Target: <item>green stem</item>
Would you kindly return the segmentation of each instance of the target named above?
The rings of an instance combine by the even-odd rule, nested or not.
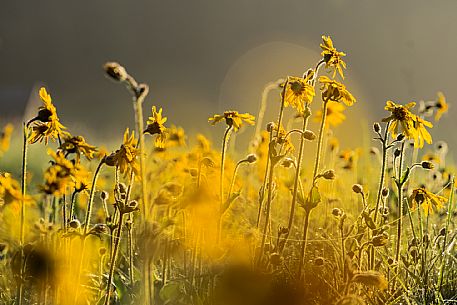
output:
[[[441,292],[441,290],[443,282],[444,269],[446,258],[446,254],[447,240],[449,228],[450,223],[453,212],[453,206],[454,190],[455,186],[454,175],[451,179],[451,190],[448,202],[448,206],[446,223],[445,232],[443,243],[442,258],[440,268],[439,278],[438,285],[439,288],[438,291]]]
[[[405,146],[405,142],[403,140],[401,147],[400,159],[399,164],[399,168],[398,170],[399,176],[396,183],[398,192],[398,211],[397,234],[397,241],[395,255],[395,261],[397,264],[396,269],[396,273],[398,273],[399,268],[399,260],[401,245],[402,226],[403,208],[403,189],[404,181],[402,181],[403,169],[403,159]],[[395,288],[395,281],[394,283],[394,290]]]
[[[219,217],[217,231],[217,239],[218,243],[220,242],[221,234],[221,229],[222,229],[220,225],[222,215],[222,211],[224,204],[225,200],[224,197],[224,178],[225,164],[226,150],[231,131],[233,126],[231,125],[226,128],[223,138],[221,156],[221,160],[220,181],[220,198]]]

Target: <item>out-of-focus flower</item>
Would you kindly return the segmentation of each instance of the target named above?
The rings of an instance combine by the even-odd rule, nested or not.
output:
[[[20,184],[8,173],[2,173],[0,176],[0,206],[22,201],[22,200],[27,201],[31,201],[31,198],[28,196],[23,197],[21,191]]]
[[[5,125],[2,132],[0,134],[0,156],[8,150],[10,146],[11,135],[12,135],[14,129],[13,125],[9,123],[10,124]]]
[[[329,128],[330,124],[332,126],[337,126],[341,124],[346,118],[346,116],[342,113],[345,109],[345,106],[339,103],[334,102],[330,100],[327,104],[327,109],[326,107],[327,112],[326,115],[325,128]],[[316,113],[315,117],[315,121],[320,122],[322,119],[322,109]]]

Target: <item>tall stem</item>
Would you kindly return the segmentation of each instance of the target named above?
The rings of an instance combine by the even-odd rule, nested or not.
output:
[[[301,247],[300,251],[299,270],[298,268],[297,278],[299,281],[302,277],[302,271],[305,264],[305,256],[307,244],[307,239],[309,224],[309,218],[311,210],[310,210],[305,211],[305,218],[304,222],[303,235]]]
[[[287,231],[284,238],[285,239],[280,250],[280,253],[285,248],[288,238],[292,229],[294,218],[297,198],[298,192],[298,188],[300,180],[301,165],[304,148],[305,139],[302,134],[300,140],[300,144],[299,153],[297,161],[295,174],[294,183],[293,193],[289,216]],[[303,123],[302,131],[305,132],[307,129],[308,122],[311,112],[308,103],[305,107]]]
[[[323,106],[321,122],[319,134],[317,147],[316,156],[313,174],[313,184],[318,174],[322,145],[323,137],[327,115],[327,109],[328,99],[323,100]]]
[[[115,267],[119,249],[120,241],[121,236],[123,227],[123,221],[124,213],[120,212],[119,222],[119,226],[116,232],[115,238],[114,241],[114,246],[113,253],[111,259],[109,274],[106,291],[106,296],[104,304],[107,305],[109,304],[111,296],[111,289],[114,272]]]
[[[27,162],[28,140],[28,129],[25,123],[23,125],[23,138],[22,161],[21,189],[21,197],[20,224],[20,246],[21,250],[20,257],[20,263],[19,282],[17,290],[17,300],[19,305],[23,304],[22,303],[23,287],[23,265],[25,262],[24,248],[25,236],[25,214],[26,212],[25,205],[27,170]]]
[[[398,211],[397,234],[397,240],[395,256],[395,262],[397,263],[396,272],[398,272],[399,268],[398,269],[399,263],[399,258],[401,246],[402,225],[403,209],[403,189],[404,181],[402,181],[403,169],[403,158],[404,154],[405,142],[402,142],[401,149],[400,159],[399,164],[399,172],[398,170],[399,176],[397,181],[398,199]],[[394,283],[394,290],[395,288],[395,281]]]
[[[224,180],[225,164],[225,160],[226,150],[231,131],[233,126],[228,126],[225,131],[223,138],[221,156],[221,160],[220,181],[220,198],[219,217],[217,227],[217,240],[218,244],[220,242],[221,232],[222,229],[220,223],[221,223],[222,211],[224,204],[225,200],[224,191]]]

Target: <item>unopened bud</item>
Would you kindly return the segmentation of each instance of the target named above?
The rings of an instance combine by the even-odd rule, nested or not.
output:
[[[249,163],[251,163],[251,164],[256,162],[257,160],[257,156],[254,154],[250,154],[246,157],[246,161]]]
[[[315,133],[309,130],[307,130],[303,132],[303,138],[305,138],[307,140],[312,141],[316,139],[316,137]]]
[[[363,192],[363,188],[362,185],[358,184],[354,184],[352,187],[352,189],[355,193],[360,194],[364,193]]]
[[[421,164],[422,168],[427,169],[432,169],[434,168],[434,164],[432,162],[428,161],[422,161]]]
[[[377,122],[375,122],[373,126],[373,130],[377,133],[379,133],[381,131],[381,127],[379,123]]]
[[[124,67],[122,67],[119,63],[115,62],[108,62],[104,65],[104,69],[108,76],[117,81],[122,81],[126,80],[128,75]]]
[[[322,175],[323,178],[329,180],[334,180],[336,176],[335,177],[335,173],[333,169],[332,169],[325,171]]]

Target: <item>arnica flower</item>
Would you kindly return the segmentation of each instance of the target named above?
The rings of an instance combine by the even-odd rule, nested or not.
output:
[[[137,147],[137,140],[136,140],[133,131],[130,136],[128,127],[124,134],[123,143],[120,148],[105,158],[105,163],[109,166],[118,166],[121,174],[128,175],[132,169],[136,176],[139,174],[139,167],[138,163],[136,159],[140,151]]]
[[[29,125],[33,122],[36,122],[32,127],[32,132],[28,141],[32,144],[38,141],[42,142],[43,141],[47,144],[50,138],[53,142],[60,136],[69,134],[63,130],[67,129],[60,123],[55,106],[52,104],[52,100],[50,95],[49,95],[44,87],[42,87],[39,92],[40,97],[44,105],[44,106],[39,107],[39,111],[36,117],[29,121],[27,125]]]
[[[437,94],[438,96],[437,100],[434,104],[437,110],[435,117],[435,120],[438,121],[441,117],[442,115],[448,111],[449,107],[449,106],[446,101],[446,99],[443,93],[442,92],[438,92]]]
[[[345,106],[341,104],[336,102],[331,101],[327,103],[327,115],[325,124],[325,128],[329,128],[330,125],[335,127],[336,126],[340,125],[346,118],[346,116],[342,113],[345,109]],[[320,122],[322,118],[322,109],[317,112],[315,116],[315,120],[316,122]]]
[[[241,114],[236,111],[226,111],[221,115],[215,115],[207,120],[213,125],[225,119],[227,126],[232,127],[236,132],[241,126],[242,128],[243,122],[244,122],[250,125],[254,125],[255,121],[255,117],[252,115],[248,113]]]
[[[69,187],[74,187],[75,190],[79,192],[86,189],[89,184],[89,172],[79,164],[77,164],[73,161],[66,159],[64,151],[60,150],[56,152],[48,148],[48,154],[53,158],[52,165],[45,171],[44,176],[45,183],[41,186],[41,190],[46,194],[59,196],[65,194],[66,188]]]
[[[23,200],[25,201],[29,201],[32,199],[28,196],[23,197],[21,191],[20,184],[16,180],[12,178],[11,174],[7,173],[2,173],[0,176],[0,207],[4,205],[13,204],[11,203],[19,202]]]
[[[416,137],[414,143],[414,147],[422,148],[424,144],[424,141],[431,145],[432,142],[432,138],[430,134],[425,127],[433,128],[433,124],[425,120],[418,116],[414,116],[414,127],[416,130]]]
[[[170,126],[172,127],[166,129],[166,146],[169,147],[180,146],[178,147],[186,146],[186,135],[184,129],[181,127],[177,127],[174,125]]]
[[[321,56],[322,55],[326,64],[326,68],[333,68],[333,79],[338,71],[340,76],[344,79],[343,69],[342,68],[346,69],[346,63],[341,58],[347,55],[343,52],[340,52],[335,49],[333,45],[332,39],[328,36],[322,36],[323,43],[319,44],[322,50]]]
[[[354,97],[346,88],[343,84],[324,76],[319,77],[319,81],[322,85],[321,89],[322,91],[322,99],[337,102],[343,102],[346,106],[351,106],[357,101]]]
[[[389,129],[393,138],[397,137],[397,134],[402,133],[409,139],[417,139],[416,130],[414,125],[415,115],[410,112],[410,109],[414,107],[416,104],[415,102],[411,102],[406,105],[401,105],[397,104],[392,101],[387,101],[386,103],[385,110],[392,112],[390,116],[383,119],[382,122],[391,122]]]
[[[8,124],[4,126],[3,130],[0,134],[0,155],[1,155],[7,151],[9,151],[8,150],[10,146],[11,135],[12,135],[14,128],[12,124]]]
[[[157,135],[156,139],[155,140],[155,146],[158,148],[164,148],[166,133],[165,135],[166,128],[163,124],[167,121],[167,117],[163,117],[162,114],[162,108],[160,108],[158,112],[155,106],[153,106],[152,109],[152,116],[150,116],[147,122],[147,127],[144,131],[144,133],[148,133],[151,135]]]
[[[310,104],[312,101],[315,95],[314,87],[310,84],[310,80],[314,75],[314,73],[310,73],[305,77],[307,78],[291,77],[288,78],[287,87],[285,90],[284,105],[285,107],[290,106],[296,109],[301,114],[304,110],[305,104]]]
[[[67,154],[71,154],[72,153],[76,155],[77,160],[78,162],[81,154],[85,156],[89,161],[94,158],[94,154],[98,151],[96,147],[89,144],[88,144],[82,136],[74,136],[72,137],[68,137],[64,138],[64,143],[63,141],[62,145],[58,148],[62,150]]]
[[[447,200],[445,197],[434,194],[428,191],[424,188],[418,188],[414,189],[409,199],[410,204],[412,209],[416,209],[416,207],[421,205],[424,210],[425,215],[432,214],[434,208],[441,209]]]

